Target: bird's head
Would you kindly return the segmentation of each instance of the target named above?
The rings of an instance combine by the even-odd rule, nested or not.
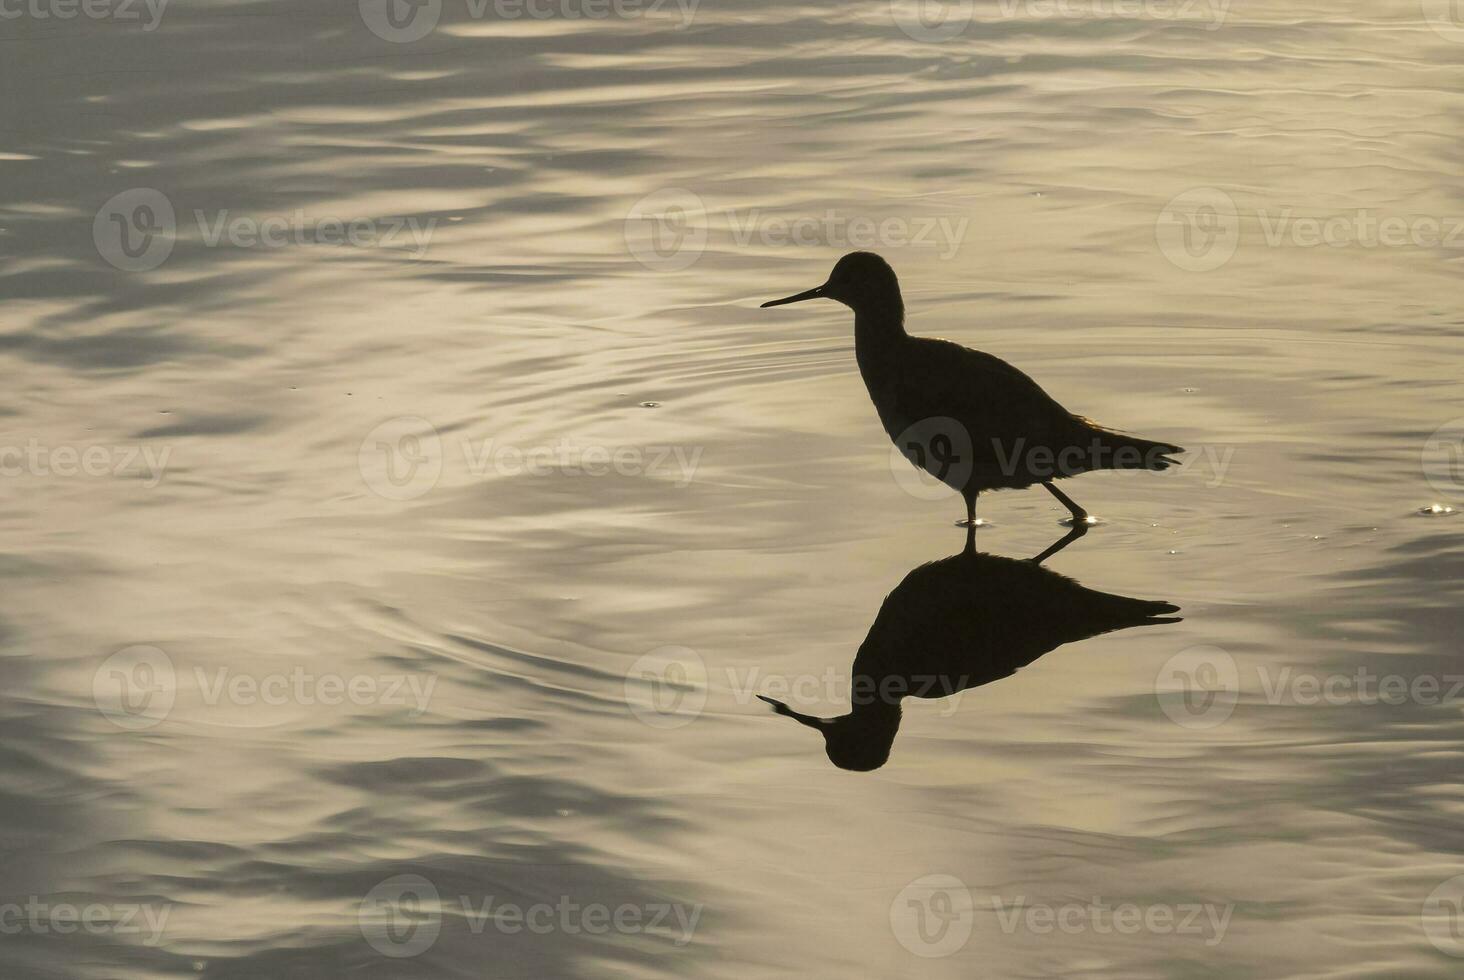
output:
[[[818,718],[797,712],[782,702],[763,695],[757,696],[772,707],[775,713],[792,719],[819,732],[824,738],[826,753],[830,761],[839,768],[854,771],[872,771],[886,764],[900,722],[901,712],[898,704],[877,703],[862,711],[858,705],[853,713],[834,718]]]
[[[870,310],[886,307],[902,310],[898,280],[893,270],[885,260],[873,252],[857,251],[846,254],[836,264],[827,281],[818,287],[787,297],[763,303],[764,308],[819,298],[833,299],[856,310]]]

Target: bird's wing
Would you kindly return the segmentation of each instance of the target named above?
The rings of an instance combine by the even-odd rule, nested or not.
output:
[[[916,418],[944,415],[957,418],[978,434],[1004,440],[1026,439],[1027,445],[1063,445],[1082,424],[1026,374],[998,357],[943,340],[917,337],[911,365],[913,369],[902,377],[900,400],[908,413]]]

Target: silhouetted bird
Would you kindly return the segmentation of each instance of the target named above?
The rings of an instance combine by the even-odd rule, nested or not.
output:
[[[903,304],[896,274],[880,256],[869,252],[852,252],[839,259],[826,283],[807,291],[762,304],[763,308],[818,298],[836,299],[854,310],[857,364],[886,431],[910,461],[964,495],[968,522],[974,522],[977,495],[984,489],[1023,488],[1041,482],[1072,514],[1074,525],[1089,523],[1088,513],[1054,485],[1053,480],[1101,469],[1163,469],[1178,463],[1167,455],[1184,451],[1176,445],[1142,439],[1114,431],[1064,409],[1024,373],[997,357],[944,340],[910,336],[905,332]]]
[[[1123,597],[1087,589],[1071,579],[1042,567],[1038,562],[1083,533],[1079,528],[1034,560],[1019,560],[976,552],[971,534],[965,552],[915,568],[886,598],[852,665],[849,714],[829,719],[807,716],[772,698],[760,695],[776,712],[821,732],[830,761],[840,768],[868,772],[886,763],[901,719],[901,702],[905,697],[942,698],[1004,678],[1061,645],[1129,627],[1180,621],[1165,615],[1179,611],[1174,604]]]

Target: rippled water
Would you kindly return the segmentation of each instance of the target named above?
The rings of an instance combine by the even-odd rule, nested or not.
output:
[[[62,20],[42,1],[0,7],[0,236],[5,439],[1,957],[6,977],[1062,976],[1331,978],[1456,976],[1464,937],[1449,900],[1464,894],[1459,696],[1460,518],[1417,510],[1464,499],[1449,453],[1458,446],[1464,24],[1444,3],[952,4],[914,20],[913,4],[712,2],[605,18],[592,0],[556,0],[543,18],[445,0],[435,26],[375,3],[184,1]],[[1106,634],[1052,651],[1013,677],[945,700],[910,701],[887,765],[865,774],[829,766],[815,733],[773,715],[753,694],[773,693],[815,716],[841,712],[853,656],[886,596],[917,565],[959,551],[961,506],[897,467],[856,372],[848,311],[829,303],[760,311],[757,302],[817,284],[849,247],[874,247],[900,272],[914,332],[945,336],[1013,360],[1076,412],[1191,448],[1179,472],[1086,475],[1070,491],[1106,522],[1046,565],[1097,590],[1179,604],[1183,623]],[[982,551],[1030,557],[1062,534],[1055,502],[1036,490],[983,497]],[[1020,636],[1027,625],[977,584],[970,598]],[[1408,693],[1379,701],[1364,679],[1391,675]]]

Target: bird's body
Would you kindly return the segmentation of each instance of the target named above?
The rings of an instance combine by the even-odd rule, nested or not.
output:
[[[995,356],[940,339],[909,336],[905,329],[903,304],[894,272],[877,254],[856,252],[842,258],[825,285],[764,306],[822,297],[835,298],[855,310],[855,359],[885,431],[910,461],[961,493],[968,503],[968,519],[974,519],[975,497],[983,490],[1027,487],[1041,482],[1069,507],[1075,519],[1086,519],[1086,513],[1052,485],[1055,480],[1098,469],[1164,469],[1176,462],[1168,455],[1184,451],[1179,446],[1127,436],[1067,411],[1026,374]]]
[[[938,698],[1003,679],[1062,645],[1125,628],[1172,621],[1162,617],[1179,610],[1168,602],[1137,599],[1090,589],[1072,579],[1030,561],[970,551],[916,567],[885,600],[855,658],[852,676],[870,678],[869,687],[890,676],[934,678],[932,684],[908,687],[908,696]]]

